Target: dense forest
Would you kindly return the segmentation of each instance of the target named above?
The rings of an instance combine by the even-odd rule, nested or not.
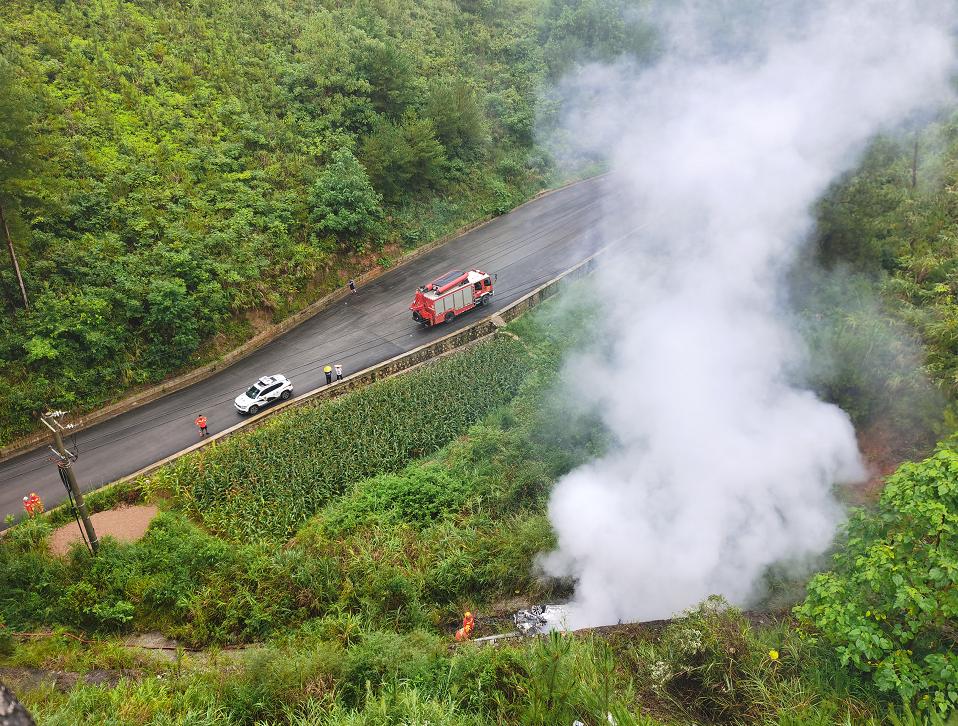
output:
[[[913,134],[884,137],[874,143],[862,164],[838,184],[821,204],[819,218],[819,245],[822,257],[830,264],[842,261],[878,279],[892,308],[920,334],[929,351],[928,370],[947,387],[950,397],[958,392],[958,235],[958,115],[931,124]]]
[[[955,192],[958,187],[958,115],[949,112],[919,128],[875,139],[861,163],[833,185],[818,205],[816,235],[813,246],[814,268],[825,267],[826,276],[802,266],[797,273],[805,290],[801,300],[807,316],[825,320],[811,337],[813,354],[831,359],[827,372],[813,382],[816,388],[851,414],[859,430],[878,427],[891,432],[900,455],[911,456],[927,450],[933,440],[951,435],[958,424],[958,215]]]
[[[0,444],[34,428],[33,412],[48,406],[85,410],[128,390],[215,357],[255,333],[252,320],[282,319],[368,264],[388,264],[397,254],[476,219],[503,212],[555,180],[550,159],[535,143],[543,89],[578,59],[606,58],[650,44],[622,4],[608,0],[359,0],[320,2],[301,0],[87,1],[27,0],[3,3],[0,12],[0,202],[22,268],[29,310],[9,261],[0,267],[0,376]]]

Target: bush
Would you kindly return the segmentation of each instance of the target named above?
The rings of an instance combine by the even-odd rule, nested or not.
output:
[[[324,168],[310,190],[311,218],[317,230],[342,237],[351,235],[361,239],[373,233],[378,229],[382,214],[380,195],[375,192],[364,169],[348,148],[342,148],[332,154],[332,163]]]
[[[67,562],[38,550],[22,551],[3,543],[0,547],[0,613],[10,624],[23,628],[36,624],[66,624],[92,631],[158,630],[192,644],[223,643],[264,638],[277,628],[319,613],[339,597],[339,573],[324,560],[306,560],[300,551],[276,551],[260,545],[233,546],[202,531],[176,513],[162,513],[154,520],[144,539],[124,546],[104,537],[97,558],[91,558],[84,549],[75,548]]]
[[[933,708],[943,715],[958,708],[958,654],[955,650],[955,623],[958,619],[958,505],[958,450],[944,445],[931,457],[919,463],[905,463],[888,479],[876,511],[858,510],[851,515],[835,558],[835,570],[817,575],[808,585],[808,599],[795,611],[833,645],[842,663],[873,674],[874,682],[882,691],[894,692],[923,709]]]
[[[448,471],[434,463],[415,463],[406,467],[401,473],[381,475],[365,481],[358,485],[348,494],[336,502],[324,513],[323,522],[327,535],[331,537],[352,531],[362,524],[366,524],[374,515],[381,527],[403,523],[423,526],[445,515],[454,514],[470,495],[470,491],[460,482],[451,477]]]
[[[441,657],[445,649],[445,644],[441,639],[420,631],[405,635],[386,632],[373,631],[365,634],[360,643],[349,649],[345,657],[340,692],[346,705],[360,706],[369,692],[377,692],[386,685],[408,682],[415,684],[437,680],[445,671]]]

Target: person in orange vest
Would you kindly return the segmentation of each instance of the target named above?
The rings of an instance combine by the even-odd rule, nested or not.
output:
[[[206,417],[201,414],[197,416],[194,422],[198,428],[200,437],[208,436],[207,421]]]
[[[36,516],[43,513],[44,510],[42,501],[38,495],[35,492],[31,492],[29,496],[23,496],[23,506],[28,516]]]
[[[468,610],[464,615],[462,627],[455,633],[455,641],[464,641],[470,638],[474,630],[475,625],[473,615]]]

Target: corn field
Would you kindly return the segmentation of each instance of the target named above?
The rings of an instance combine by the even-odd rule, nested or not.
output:
[[[179,460],[154,475],[146,488],[173,493],[174,500],[216,533],[233,539],[286,540],[307,518],[355,482],[377,474],[399,470],[411,460],[441,448],[495,408],[511,400],[518,391],[531,361],[522,344],[503,336],[431,364],[409,374],[383,381],[335,399],[280,415],[258,430],[232,438]]]

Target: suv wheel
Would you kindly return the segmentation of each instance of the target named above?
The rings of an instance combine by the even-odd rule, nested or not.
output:
[[[251,415],[255,415],[259,410],[259,406],[255,404],[251,406],[250,406],[247,412]]]
[[[289,399],[291,395],[291,391],[290,390],[286,390],[281,393],[280,399],[284,401]]]

